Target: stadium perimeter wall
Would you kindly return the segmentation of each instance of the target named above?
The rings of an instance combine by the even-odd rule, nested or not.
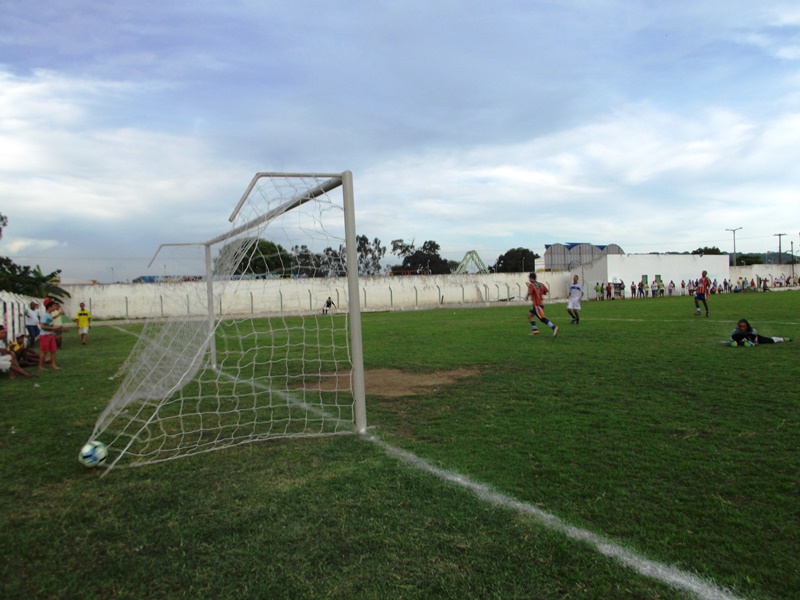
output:
[[[680,294],[680,280],[695,280],[700,278],[702,271],[706,270],[710,279],[722,283],[723,279],[731,279],[728,255],[721,255],[626,254],[628,255],[606,255],[586,265],[581,265],[575,271],[585,283],[588,298],[594,298],[593,286],[598,282],[625,282],[625,295],[630,296],[630,282],[638,283],[645,275],[650,283],[659,275],[666,285],[673,280]]]
[[[360,302],[364,311],[431,309],[440,306],[477,306],[498,303],[523,303],[527,273],[390,277],[386,276],[363,277],[360,281]],[[546,302],[564,301],[574,273],[579,275],[585,290],[585,299],[593,299],[595,282],[624,281],[627,287],[646,273],[651,280],[657,273],[668,283],[672,278],[679,287],[681,279],[696,279],[705,268],[713,279],[768,279],[771,287],[779,279],[792,277],[792,265],[760,265],[728,267],[727,256],[665,255],[640,255],[611,255],[578,267],[574,271],[540,272],[538,278],[552,289]],[[72,295],[63,303],[67,315],[74,315],[81,301],[92,311],[94,320],[121,319],[138,319],[182,314],[205,315],[203,304],[197,300],[205,296],[205,284],[198,282],[111,284],[88,285],[66,284],[61,286]],[[241,287],[229,288],[215,298],[217,312],[232,314],[273,314],[312,313],[320,310],[325,299],[330,295],[340,310],[347,309],[345,280],[286,279],[239,282]],[[0,317],[12,333],[24,329],[23,313],[31,298],[0,292]],[[800,265],[794,265],[795,276],[800,276]]]
[[[526,292],[527,273],[465,274],[460,275],[378,276],[362,277],[359,282],[361,309],[366,312],[375,311],[429,309],[439,306],[469,305],[476,306],[498,303],[523,303]],[[92,313],[93,320],[156,318],[182,315],[205,316],[206,287],[204,282],[162,282],[156,283],[81,285],[62,285],[72,296],[63,303],[68,316],[75,313],[80,302],[84,302]],[[324,301],[330,296],[340,312],[348,308],[346,278],[332,279],[281,279],[240,281],[215,284],[214,302],[217,315],[229,314],[261,316],[320,312]],[[542,272],[538,278],[551,289],[550,300],[565,299],[572,274],[566,272]]]
[[[638,283],[646,275],[650,283],[659,275],[666,285],[673,280],[676,285],[676,293],[680,294],[681,281],[697,280],[701,275],[702,271],[706,270],[711,280],[722,284],[724,279],[736,282],[739,278],[758,281],[767,279],[771,289],[779,281],[794,281],[794,277],[800,276],[798,265],[782,264],[742,266],[730,267],[728,255],[627,254],[629,255],[607,255],[574,269],[573,274],[579,275],[586,292],[585,298],[595,298],[594,285],[598,282],[625,282],[625,297],[630,296],[630,282]]]

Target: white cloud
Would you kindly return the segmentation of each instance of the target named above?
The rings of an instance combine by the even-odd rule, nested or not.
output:
[[[449,258],[477,248],[487,260],[516,245],[537,249],[556,241],[615,242],[639,251],[684,250],[726,242],[725,228],[743,223],[754,246],[770,243],[777,223],[796,221],[800,122],[800,77],[796,66],[800,17],[795,3],[704,1],[660,6],[650,2],[472,3],[468,12],[461,4],[306,3],[302,5],[121,2],[66,11],[59,2],[10,5],[0,30],[0,186],[3,213],[9,217],[0,252],[52,257],[55,269],[66,256],[90,278],[100,259],[148,256],[160,242],[205,239],[225,228],[230,210],[255,170],[354,170],[359,231],[387,243],[396,238],[437,241]]]

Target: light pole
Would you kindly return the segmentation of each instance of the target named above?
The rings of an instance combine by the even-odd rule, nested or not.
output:
[[[778,263],[780,266],[782,263],[782,253],[781,246],[782,236],[788,235],[784,233],[777,233],[773,235],[779,237],[779,241]]]
[[[112,280],[111,283],[113,283],[115,282],[114,267],[111,267],[112,276]]]
[[[727,231],[731,231],[733,234],[733,266],[737,266],[736,255],[737,257],[736,250],[736,231],[737,231],[743,228],[741,227],[737,227],[739,228],[732,228],[734,229],[726,228]]]

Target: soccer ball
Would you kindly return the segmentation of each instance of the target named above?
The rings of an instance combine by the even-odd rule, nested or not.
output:
[[[101,441],[91,441],[83,446],[79,455],[79,460],[85,467],[94,467],[102,464],[105,462],[108,452],[106,447]]]

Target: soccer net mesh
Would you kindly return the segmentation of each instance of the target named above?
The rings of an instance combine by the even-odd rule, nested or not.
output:
[[[134,348],[117,376],[124,377],[118,390],[96,423],[91,439],[103,441],[109,448],[108,467],[140,466],[271,438],[343,434],[366,430],[357,273],[347,265],[356,265],[351,175],[347,172],[339,175],[256,174],[231,217],[231,231],[201,244],[163,244],[150,264],[164,274],[154,277],[152,309]]]

